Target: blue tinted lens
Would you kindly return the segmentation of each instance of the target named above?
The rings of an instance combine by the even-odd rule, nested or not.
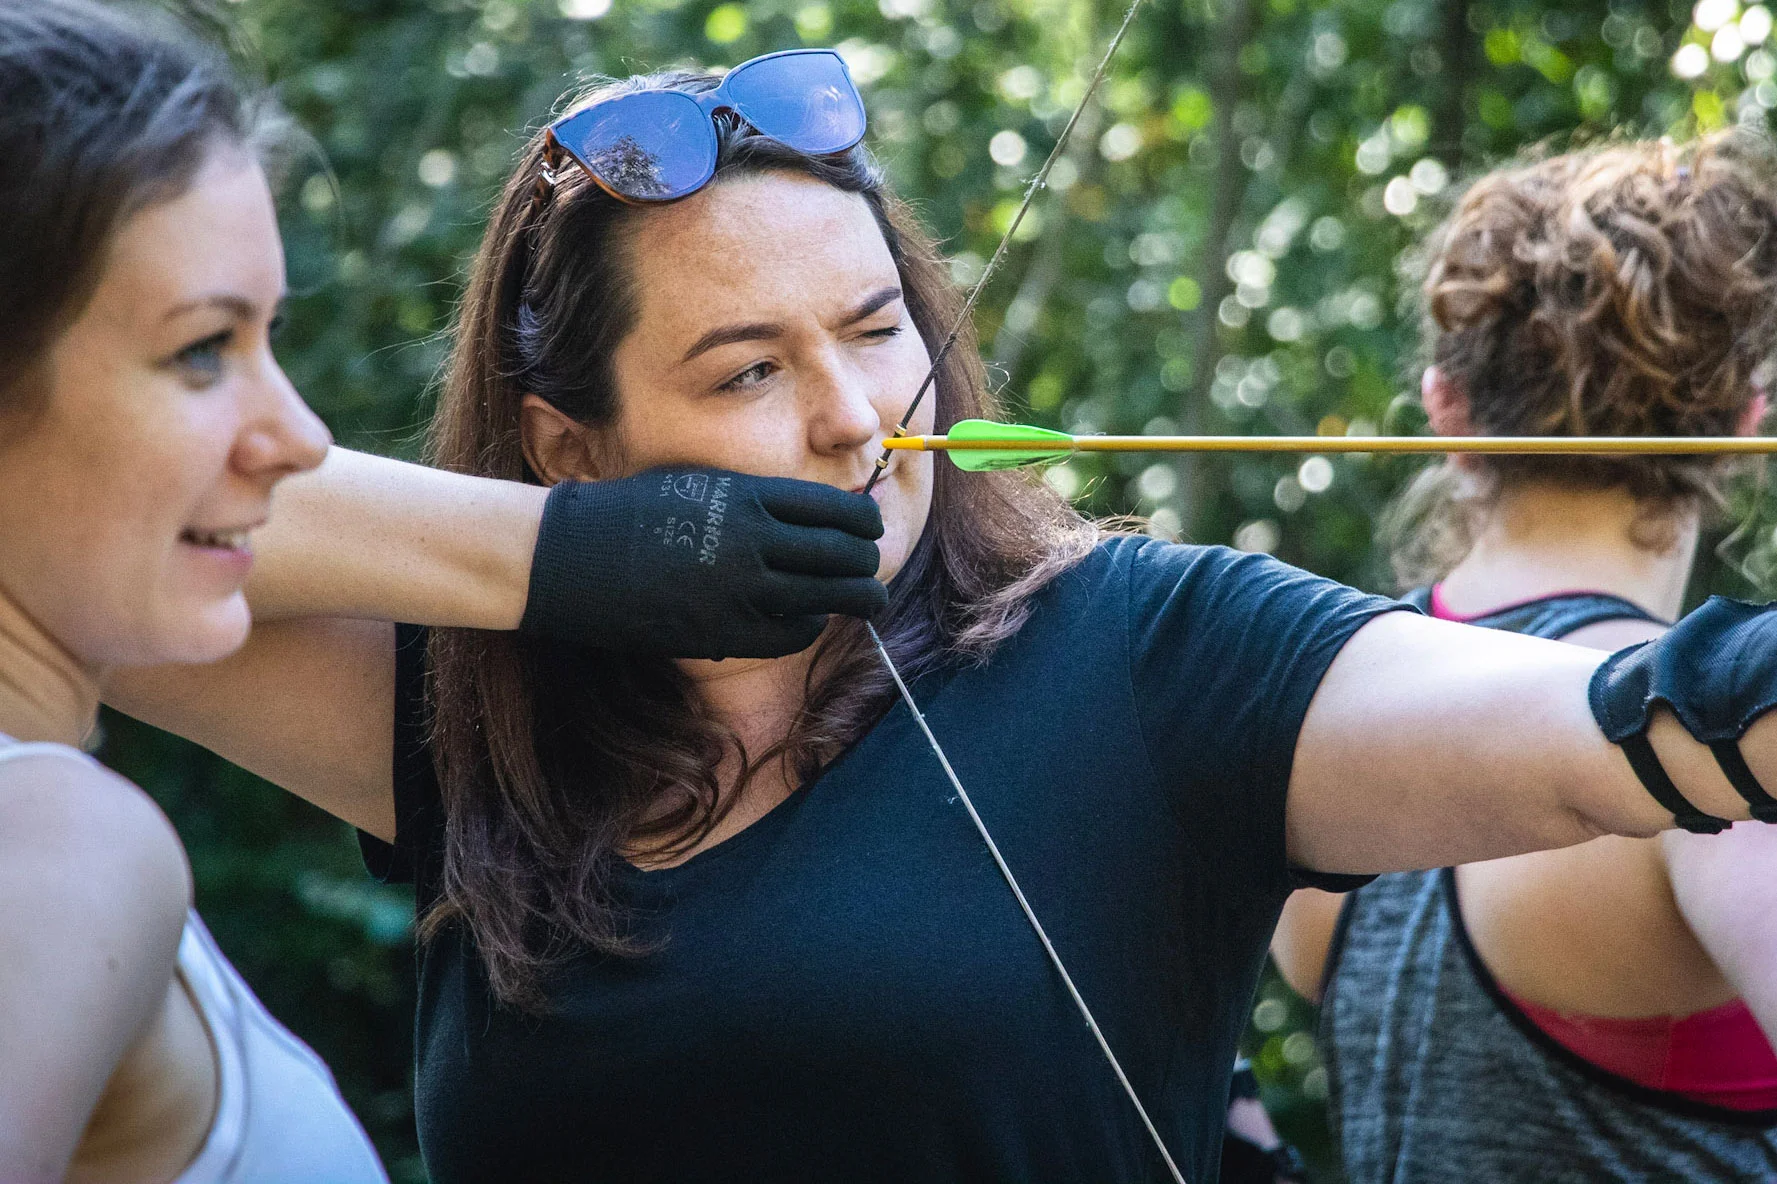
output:
[[[761,133],[807,154],[818,155],[843,151],[863,139],[866,112],[839,56],[831,51],[812,51],[787,54],[747,63],[730,74],[725,83],[728,96],[740,116]]]
[[[597,104],[555,125],[557,141],[608,188],[635,201],[662,201],[682,197],[706,183],[714,169],[716,144],[713,128],[695,100],[684,93],[655,91],[623,95]]]

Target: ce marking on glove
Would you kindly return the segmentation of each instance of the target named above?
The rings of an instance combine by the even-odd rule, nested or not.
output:
[[[696,547],[699,533],[698,525],[694,521],[670,516],[662,526],[655,528],[654,534],[661,545],[671,547],[676,545],[691,548]]]

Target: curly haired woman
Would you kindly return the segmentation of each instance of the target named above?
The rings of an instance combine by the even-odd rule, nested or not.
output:
[[[1274,947],[1280,969],[1300,992],[1320,997],[1335,1130],[1352,1184],[1429,1181],[1771,1180],[1777,1171],[1777,947],[1777,828],[1747,821],[1718,836],[1604,837],[1576,847],[1438,870],[1384,876],[1345,898],[1306,890],[1287,906]],[[1777,333],[1777,278],[1760,212],[1777,184],[1768,146],[1738,133],[1678,148],[1664,142],[1622,144],[1495,172],[1473,185],[1435,242],[1425,290],[1431,364],[1423,378],[1424,403],[1436,432],[1491,435],[1720,435],[1753,432],[1763,416]],[[1705,457],[1562,458],[1463,456],[1427,471],[1395,508],[1396,562],[1407,580],[1434,579],[1408,597],[1434,617],[1611,650],[1659,636],[1678,616],[1697,548],[1701,512],[1714,502],[1722,465]]]

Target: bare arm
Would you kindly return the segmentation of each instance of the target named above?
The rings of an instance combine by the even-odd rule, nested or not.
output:
[[[1308,1002],[1319,1003],[1326,965],[1344,899],[1342,895],[1311,888],[1294,891],[1285,904],[1271,943],[1271,952],[1276,966],[1287,984]]]
[[[346,617],[496,630],[515,629],[523,614],[532,555],[548,490],[543,487],[462,475],[334,447],[318,471],[288,479],[277,488],[271,521],[253,536],[257,560],[247,590],[256,621],[306,617]]]
[[[1777,1046],[1777,825],[1741,821],[1726,833],[1709,837],[1676,832],[1662,836],[1662,848],[1679,909],[1707,952],[1753,1013],[1769,1040]]]
[[[1271,944],[1272,957],[1282,977],[1301,997],[1318,1004],[1325,979],[1325,969],[1345,896],[1306,887],[1291,894],[1283,910]],[[1563,639],[1566,643],[1608,652],[1657,636],[1664,628],[1646,621],[1625,620],[1600,623],[1580,630]],[[1675,831],[1666,837],[1689,838]]]
[[[1606,833],[1650,837],[1674,823],[1641,785],[1621,751],[1605,739],[1589,711],[1586,686],[1603,656],[1597,650],[1396,613],[1376,618],[1357,632],[1332,664],[1313,699],[1297,743],[1286,819],[1290,857],[1303,867],[1334,872],[1374,872],[1444,866],[1569,845]],[[1649,734],[1654,748],[1679,789],[1702,810],[1729,819],[1747,818],[1746,806],[1722,775],[1707,748],[1693,741],[1672,716],[1661,713]],[[1766,784],[1777,784],[1777,718],[1757,721],[1740,745],[1750,765]]]
[[[538,487],[463,476],[335,448],[318,472],[290,479],[278,488],[271,524],[255,534],[256,567],[248,589],[257,624],[243,650],[219,664],[117,670],[107,679],[106,702],[140,719],[185,736],[379,837],[392,838],[393,622],[494,629],[513,629],[523,614],[531,558],[547,490]]]
[[[106,684],[105,701],[127,714],[196,742],[357,827],[390,842],[395,834],[393,791],[394,626],[386,622],[317,617],[256,624],[249,642],[229,658],[211,665],[147,667],[116,671]]]
[[[62,1180],[109,1079],[165,1004],[191,889],[182,851],[166,817],[136,788],[70,756],[19,756],[8,762],[0,788],[0,946],[0,1158],[0,1179],[28,1184]]]

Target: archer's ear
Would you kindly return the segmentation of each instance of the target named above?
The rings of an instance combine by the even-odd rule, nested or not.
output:
[[[552,485],[564,480],[591,480],[598,476],[594,459],[597,454],[597,441],[592,430],[574,420],[535,394],[528,393],[523,396],[521,411],[521,441],[526,462],[535,474],[546,483]]]
[[[1428,366],[1422,377],[1422,399],[1431,428],[1435,434],[1443,436],[1464,436],[1474,434],[1467,395],[1443,373],[1439,366]]]

